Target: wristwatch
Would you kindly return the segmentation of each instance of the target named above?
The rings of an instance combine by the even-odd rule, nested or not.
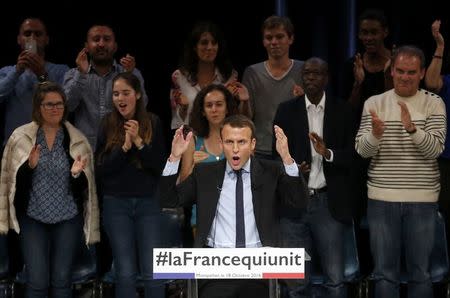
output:
[[[45,73],[43,74],[38,76],[38,81],[42,83],[43,82],[48,81],[48,77],[47,73]]]

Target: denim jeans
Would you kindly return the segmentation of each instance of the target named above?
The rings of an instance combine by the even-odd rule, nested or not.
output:
[[[20,239],[26,271],[26,297],[48,297],[49,281],[50,280],[51,297],[57,298],[64,297],[72,297],[71,280],[71,275],[74,258],[79,247],[83,233],[82,230],[82,216],[78,215],[72,219],[54,224],[48,224],[42,223],[31,218],[26,215],[20,215],[19,220],[21,230],[20,235]]]
[[[105,196],[103,203],[103,223],[111,245],[116,273],[115,296],[119,298],[130,297],[135,297],[136,293],[136,280],[139,272],[143,281],[145,289],[145,297],[163,298],[165,294],[164,280],[152,280],[153,272],[152,268],[153,262],[153,248],[165,246],[162,240],[163,228],[161,224],[162,220],[161,210],[157,199],[148,197],[144,198],[126,198],[109,196]]]
[[[406,270],[408,275],[408,298],[414,298],[433,297],[433,291],[429,271],[429,260],[434,242],[435,219],[437,211],[437,203],[411,203],[389,202],[369,199],[367,216],[370,234],[371,249],[374,262],[374,269],[372,277],[375,281],[375,298],[388,297],[394,298],[399,296],[401,258],[402,246],[404,250]]]
[[[316,250],[325,279],[323,289],[326,293],[324,297],[338,297],[342,298],[347,297],[347,289],[344,283],[344,253],[343,240],[344,224],[334,219],[329,211],[327,197],[327,193],[319,193],[311,197],[305,213],[299,218],[281,218],[282,244],[283,247],[301,247],[305,248],[306,252],[311,255],[313,246]],[[311,270],[311,262],[307,261],[305,267],[305,280],[298,282],[291,280],[286,281],[288,288],[288,297],[292,298],[303,297],[310,297],[311,288],[309,278]]]

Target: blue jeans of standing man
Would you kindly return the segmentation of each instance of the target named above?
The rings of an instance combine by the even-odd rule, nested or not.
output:
[[[306,213],[303,213],[300,218],[281,218],[282,243],[283,247],[303,247],[309,255],[314,247],[320,260],[321,267],[325,277],[325,282],[322,289],[326,292],[324,297],[347,298],[347,289],[344,283],[344,249],[343,242],[344,224],[334,219],[330,213],[328,206],[327,193],[323,192],[312,196],[307,207]],[[305,280],[299,285],[294,286],[292,282],[287,281],[289,298],[306,297],[310,297],[310,293],[311,289],[309,281],[311,262],[307,261],[305,267]]]
[[[26,298],[48,297],[49,283],[50,285],[51,297],[57,298],[68,297],[72,297],[72,288],[71,277],[73,262],[83,234],[82,229],[82,216],[79,215],[69,220],[54,224],[46,224],[35,220],[25,215],[20,215],[19,220],[21,230],[20,235],[20,240],[24,258],[26,279]]]
[[[115,297],[120,298],[128,298],[135,297],[136,293],[136,280],[139,272],[144,284],[146,298],[163,298],[165,294],[164,280],[153,280],[153,248],[165,246],[162,240],[163,227],[161,225],[162,220],[161,210],[157,199],[148,197],[142,198],[125,198],[121,197],[105,196],[103,204],[103,218],[105,230],[109,239],[112,250],[116,272]]]
[[[375,298],[382,298],[387,297],[394,298],[399,297],[400,267],[402,246],[404,248],[406,269],[408,274],[408,298],[433,298],[433,291],[429,271],[429,261],[434,242],[435,219],[437,212],[437,203],[412,203],[390,202],[369,199],[367,213],[370,235],[371,249],[374,262],[373,277],[375,281]]]

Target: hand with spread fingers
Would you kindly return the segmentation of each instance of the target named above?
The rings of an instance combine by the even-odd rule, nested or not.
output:
[[[312,132],[308,135],[313,144],[313,146],[316,152],[327,159],[329,159],[331,155],[330,151],[326,148],[326,145],[324,141],[317,133],[313,132]]]
[[[186,138],[183,137],[183,126],[182,126],[176,130],[172,142],[171,153],[169,159],[172,162],[179,160],[184,152],[186,151],[193,136],[193,132],[191,130],[186,136]]]

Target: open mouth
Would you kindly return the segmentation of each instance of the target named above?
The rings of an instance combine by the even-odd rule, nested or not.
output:
[[[238,156],[233,156],[231,162],[233,167],[237,167],[240,163],[240,157]]]

